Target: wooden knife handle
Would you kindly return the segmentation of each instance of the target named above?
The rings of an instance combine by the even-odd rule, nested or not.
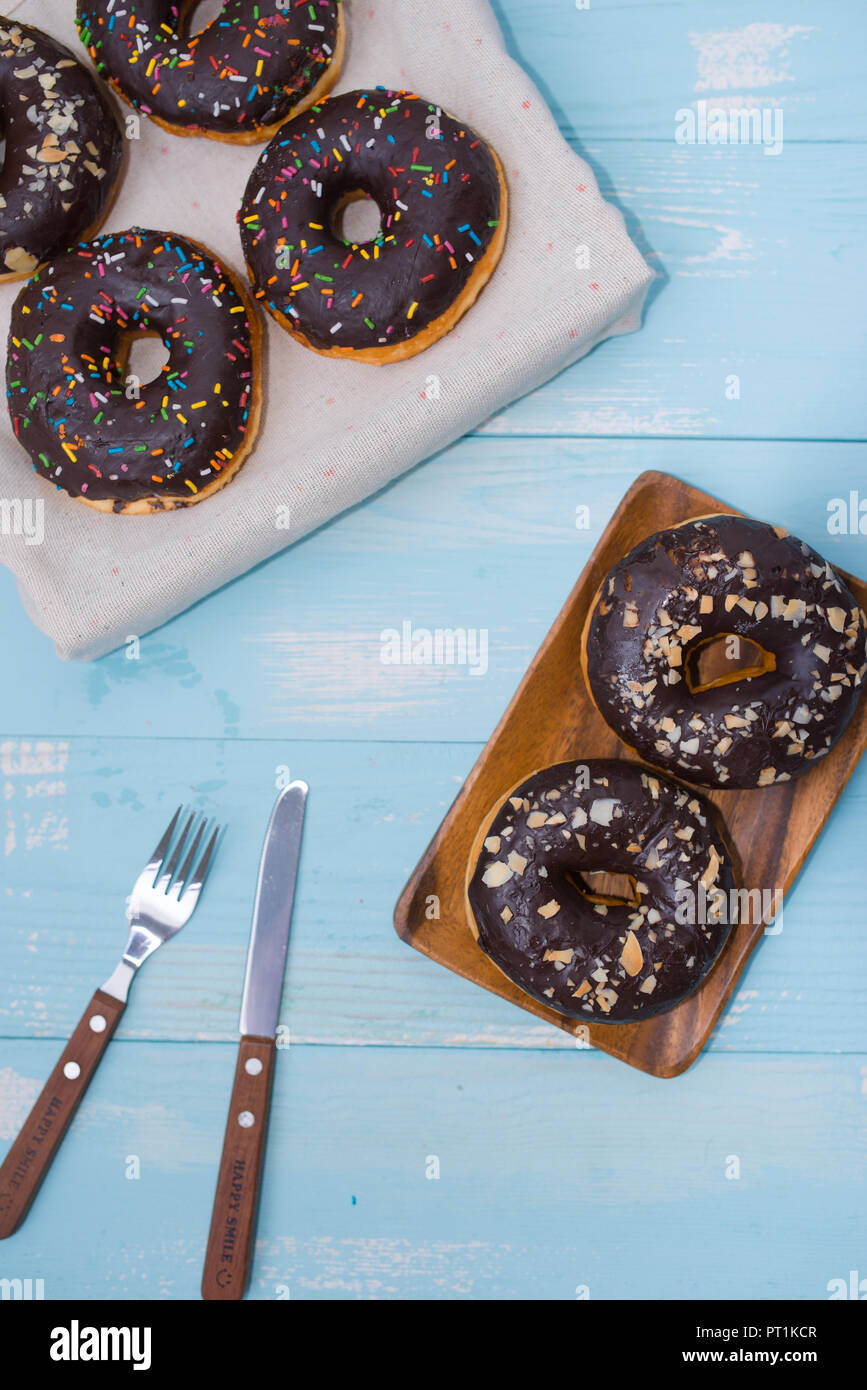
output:
[[[208,1300],[241,1300],[247,1284],[254,1241],[260,1176],[264,1153],[276,1046],[273,1038],[242,1036],[240,1044],[216,1190],[201,1287],[202,1297]]]
[[[22,1223],[84,1095],[125,1008],[125,1003],[97,989],[0,1169],[0,1239],[10,1236]]]

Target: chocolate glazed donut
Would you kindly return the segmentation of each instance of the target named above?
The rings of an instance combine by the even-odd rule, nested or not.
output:
[[[280,323],[306,346],[324,354],[380,363],[414,356],[451,329],[475,300],[497,264],[505,242],[508,191],[498,157],[474,131],[433,104],[407,92],[374,88],[337,95],[283,126],[261,156],[248,182],[239,219],[245,258],[257,294]],[[374,240],[359,243],[344,239],[335,224],[344,207],[361,196],[377,203],[383,220]]]
[[[198,0],[77,0],[77,29],[98,70],[124,99],[171,133],[241,143],[266,140],[287,118],[325,95],[339,75],[345,38],[341,0],[226,0],[219,14],[196,34],[188,34],[186,21]]]
[[[30,455],[37,473],[71,495],[103,511],[138,513],[168,510],[199,502],[224,485],[239,470],[256,436],[260,404],[258,316],[237,279],[203,247],[175,234],[134,228],[77,245],[38,272],[21,290],[12,310],[7,362],[7,396],[14,432]],[[139,384],[126,373],[131,341],[140,336],[156,336],[164,341],[170,356],[153,382]]]
[[[596,760],[583,763],[562,763],[537,772],[518,785],[484,824],[471,856],[467,892],[478,944],[504,974],[533,997],[568,1016],[595,1023],[631,1023],[671,1008],[697,987],[722,950],[738,907],[730,856],[709,804],[695,793],[626,761]],[[602,871],[630,878],[632,902],[592,894],[581,876]]]
[[[0,128],[7,144],[0,174],[0,280],[18,279],[29,274],[53,252],[95,232],[107,212],[118,181],[123,155],[123,141],[113,108],[93,77],[68,49],[37,29],[0,18]]]
[[[598,590],[583,634],[582,659],[586,680],[599,711],[621,739],[646,760],[706,787],[762,788],[800,775],[828,753],[847,726],[859,698],[867,666],[867,619],[839,574],[811,548],[782,529],[742,516],[720,515],[694,519],[647,537],[613,568]],[[761,653],[758,662],[704,685],[696,681],[695,657],[706,643],[730,636],[756,644]]]

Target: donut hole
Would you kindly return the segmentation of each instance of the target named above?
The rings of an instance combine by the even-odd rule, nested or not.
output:
[[[169,349],[159,334],[154,331],[140,330],[129,330],[119,334],[116,358],[119,371],[126,382],[139,387],[147,386],[161,375],[170,357]],[[130,378],[136,379],[130,383]]]
[[[198,36],[218,18],[226,7],[226,0],[186,0],[182,5],[180,22],[178,31],[181,36],[186,39]]]
[[[684,663],[686,684],[692,693],[697,693],[735,682],[752,679],[776,669],[776,657],[753,641],[733,633],[721,633],[701,640],[686,653]]]
[[[571,869],[566,874],[566,879],[581,895],[592,903],[610,906],[624,906],[637,909],[642,905],[637,889],[637,881],[633,876],[605,871],[586,871],[580,874]]]
[[[346,245],[359,245],[374,241],[382,229],[382,211],[376,202],[366,190],[356,189],[342,195],[331,214],[330,223],[333,235]]]

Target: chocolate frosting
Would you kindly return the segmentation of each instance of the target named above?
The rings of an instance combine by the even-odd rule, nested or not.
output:
[[[0,18],[0,124],[7,143],[0,176],[0,273],[28,273],[55,251],[66,247],[97,225],[111,196],[122,163],[123,139],[112,107],[93,77],[68,49],[37,29]]]
[[[738,910],[729,855],[709,804],[697,794],[624,760],[561,763],[533,774],[504,801],[487,830],[485,845],[467,889],[481,948],[510,979],[535,998],[566,1015],[596,1024],[633,1022],[667,1010],[694,990],[722,950]],[[631,877],[636,902],[592,901],[582,889],[582,874],[603,872]]]
[[[241,237],[251,277],[270,310],[284,317],[315,348],[380,349],[412,337],[448,311],[462,292],[495,235],[501,212],[500,177],[492,151],[473,130],[427,101],[410,93],[371,88],[333,96],[284,125],[264,150],[248,182],[240,216]],[[359,244],[341,239],[332,226],[337,211],[350,195],[363,193],[377,202],[383,219],[375,240]]]
[[[188,37],[183,22],[184,5],[165,0],[78,0],[76,21],[80,37],[89,50],[98,70],[137,108],[173,126],[237,136],[246,131],[270,127],[284,119],[315,86],[331,61],[338,32],[340,0],[282,0],[227,0],[220,14],[200,32]]]
[[[809,546],[777,527],[744,517],[721,515],[689,522],[647,537],[613,568],[600,590],[587,630],[586,661],[590,689],[602,714],[618,735],[645,759],[701,785],[745,788],[769,785],[798,776],[827,753],[845,729],[857,703],[867,666],[865,616],[839,574]],[[775,669],[701,690],[691,690],[689,677],[691,656],[708,639],[730,633],[754,643],[772,656]]]
[[[39,474],[74,496],[122,503],[156,495],[190,500],[219,476],[245,442],[256,364],[247,307],[226,270],[196,243],[170,233],[134,228],[75,246],[42,269],[22,288],[13,306],[7,356],[7,396],[13,427]],[[125,346],[130,335],[157,334],[169,350],[169,359],[154,380],[137,388],[128,381]]]

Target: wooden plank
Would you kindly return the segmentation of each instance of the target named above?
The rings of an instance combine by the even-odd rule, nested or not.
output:
[[[221,817],[229,827],[200,908],[188,928],[144,966],[121,1024],[121,1038],[230,1040],[235,1037],[259,853],[280,766],[311,783],[282,1017],[294,1040],[319,1044],[568,1049],[574,1045],[556,1030],[422,958],[397,940],[390,923],[397,896],[480,751],[479,745],[104,738],[69,740],[66,753],[55,743],[38,756],[13,745],[1,755],[3,966],[0,976],[0,1036],[67,1039],[91,993],[109,974],[125,940],[124,898],[174,806],[187,798]],[[867,943],[861,906],[867,897],[867,859],[858,853],[867,804],[866,767],[851,781],[786,904],[783,931],[762,941],[710,1044],[715,1051],[853,1051],[862,1047],[867,987]]]
[[[739,1298],[824,1299],[828,1282],[859,1266],[865,1208],[863,1118],[867,1055],[799,1058],[707,1058],[678,1081],[665,1085],[593,1053],[524,1054],[298,1047],[279,1052],[251,1298],[421,1298],[574,1299],[582,1285],[592,1299]],[[0,1276],[43,1277],[45,1298],[196,1299],[234,1059],[233,1047],[114,1042],[25,1226],[0,1248]],[[50,1043],[19,1043],[3,1049],[0,1153],[54,1056]],[[94,1229],[111,1231],[111,1240],[92,1240]]]
[[[860,56],[867,46],[867,14],[859,0],[829,0],[818,9],[810,0],[786,0],[786,4],[758,11],[751,0],[641,0],[606,0],[605,4],[555,0],[504,0],[494,6],[509,38],[509,49],[536,80],[564,130],[589,138],[673,139],[675,110],[703,98],[711,104],[778,106],[784,110],[786,140],[863,139],[865,95]]]
[[[11,578],[0,569],[0,609],[5,647],[15,652],[15,676],[0,688],[0,731],[8,734],[209,737],[398,739],[482,742],[488,737],[627,486],[645,467],[667,470],[764,519],[785,525],[836,564],[855,573],[867,572],[867,535],[828,535],[828,500],[845,498],[864,471],[867,451],[860,445],[479,439],[462,441],[374,499],[141,641],[138,661],[122,650],[96,663],[62,665],[19,609]],[[475,677],[468,666],[383,665],[381,633],[409,621],[417,627],[485,629],[488,633],[487,672]]]
[[[860,377],[865,345],[863,317],[851,312],[852,294],[865,298],[867,145],[812,144],[787,146],[778,158],[765,158],[757,148],[689,146],[638,142],[591,144],[581,151],[593,167],[604,196],[622,209],[632,238],[664,280],[652,289],[642,330],[604,345],[548,384],[494,417],[483,431],[503,434],[862,439],[866,434]],[[572,273],[575,246],[551,248],[554,275]],[[731,376],[739,377],[738,398],[729,396]]]

